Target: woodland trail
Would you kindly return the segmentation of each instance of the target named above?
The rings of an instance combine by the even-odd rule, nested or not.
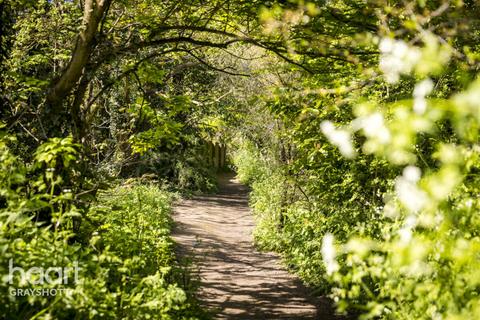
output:
[[[248,204],[248,189],[236,181],[233,175],[224,175],[219,177],[219,192],[214,195],[202,195],[181,202],[176,208],[174,216],[176,223],[174,238],[178,245],[179,255],[193,257],[201,283],[199,297],[203,306],[213,311],[217,319],[329,319],[339,319],[333,315],[331,304],[327,298],[313,298],[302,284],[281,265],[280,260],[275,254],[260,252],[254,248],[252,234],[254,223]]]

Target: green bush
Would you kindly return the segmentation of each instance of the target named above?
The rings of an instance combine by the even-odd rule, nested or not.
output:
[[[480,225],[478,201],[480,156],[478,143],[480,122],[478,96],[480,80],[475,80],[468,86],[434,86],[441,83],[439,65],[431,66],[432,57],[448,57],[450,48],[428,34],[422,34],[424,43],[413,46],[402,40],[386,38],[378,40],[387,48],[401,48],[418,56],[417,66],[402,72],[390,80],[396,82],[387,84],[397,93],[380,98],[385,82],[352,94],[347,93],[340,109],[329,96],[317,98],[322,102],[314,106],[292,93],[274,98],[270,108],[272,116],[283,121],[283,131],[269,138],[273,141],[282,139],[283,149],[290,150],[287,160],[275,155],[275,148],[268,144],[255,151],[252,144],[239,151],[241,161],[237,161],[238,170],[252,187],[251,199],[257,221],[256,240],[262,247],[280,252],[288,265],[310,285],[330,294],[341,311],[354,309],[362,314],[361,319],[480,319]],[[443,76],[453,82],[450,76],[445,69]],[[384,56],[395,54],[389,51],[380,53]]]
[[[175,175],[172,182],[175,184],[176,189],[185,191],[204,192],[213,192],[217,190],[217,185],[215,168],[207,166],[205,166],[205,159],[197,156],[191,155],[185,159],[176,162],[175,169]]]
[[[235,151],[232,158],[233,164],[236,169],[237,176],[240,181],[245,184],[250,184],[256,181],[261,181],[266,173],[267,168],[266,164],[262,161],[262,156],[259,151],[253,144],[247,140],[242,142],[240,145]]]
[[[56,168],[61,165],[64,171],[74,167],[76,156],[75,147],[68,138],[52,140],[40,147],[35,162],[30,166],[23,166],[7,146],[15,140],[3,134],[0,140],[1,157],[0,166],[0,249],[0,272],[2,276],[0,284],[0,314],[7,319],[197,319],[204,316],[193,298],[193,288],[181,286],[177,280],[183,277],[183,271],[178,266],[173,249],[173,243],[169,235],[172,227],[170,203],[173,195],[156,186],[133,183],[102,192],[88,210],[77,208],[71,190],[59,189],[63,181]],[[61,280],[50,282],[42,281],[38,270],[23,278],[20,271],[10,272],[13,267],[21,268],[25,271],[33,267],[42,268],[59,267],[67,278],[67,283]],[[37,290],[43,294],[23,295],[20,290]],[[56,295],[43,291],[52,289],[58,290]],[[59,279],[58,274],[54,272],[53,279]]]

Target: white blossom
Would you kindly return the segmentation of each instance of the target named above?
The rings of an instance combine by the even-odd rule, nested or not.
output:
[[[421,171],[418,167],[414,166],[408,166],[404,168],[403,173],[403,177],[407,180],[413,183],[419,182],[417,181],[420,180],[421,175]]]
[[[416,222],[417,220],[415,216],[411,215],[407,217],[403,226],[398,232],[400,237],[400,241],[405,244],[409,243],[412,237],[412,231],[415,226],[416,226]]]
[[[379,66],[383,73],[387,82],[392,83],[398,82],[401,74],[409,74],[421,58],[421,53],[419,49],[414,47],[409,47],[404,41],[387,38],[383,38],[380,42],[379,47],[381,55],[380,56]]]
[[[425,97],[432,92],[433,88],[434,88],[434,84],[431,79],[428,78],[416,84],[413,94],[414,98],[414,107],[413,105],[414,111],[418,114],[423,114],[425,111],[427,106]]]
[[[332,234],[328,233],[323,237],[322,247],[321,250],[324,264],[325,264],[327,275],[330,275],[335,272],[339,270],[339,265],[337,261],[336,260],[336,251],[334,245],[334,237]]]
[[[369,138],[374,138],[383,144],[389,143],[391,137],[390,132],[385,125],[384,118],[382,114],[378,112],[374,113],[366,116],[359,117],[352,122],[352,127],[356,130],[363,129],[365,135]]]
[[[420,115],[424,113],[425,113],[427,106],[426,100],[423,98],[414,99],[414,103],[413,108],[415,112],[416,113]]]
[[[431,79],[428,78],[416,84],[414,90],[413,95],[415,98],[420,97],[424,97],[431,93],[434,87],[434,84]]]
[[[408,209],[412,212],[417,212],[423,208],[426,204],[428,199],[426,193],[417,186],[417,183],[421,176],[421,172],[419,168],[412,166],[408,166],[403,170],[403,175],[397,178],[395,184],[395,190],[398,197],[401,203]]]
[[[329,140],[333,144],[338,147],[343,156],[348,157],[346,158],[351,158],[355,156],[355,151],[351,140],[351,136],[349,132],[345,130],[335,128],[334,124],[329,121],[323,121],[320,127],[322,132]]]

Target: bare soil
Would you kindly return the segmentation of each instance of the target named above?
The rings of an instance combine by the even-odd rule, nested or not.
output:
[[[254,226],[254,221],[248,206],[248,189],[236,181],[233,175],[224,175],[219,177],[219,192],[214,195],[202,195],[183,201],[176,206],[174,217],[176,224],[174,238],[178,245],[178,251],[181,256],[194,257],[194,262],[201,284],[199,294],[199,298],[203,306],[215,313],[215,319],[340,319],[335,316],[330,300],[323,297],[314,297],[295,277],[286,271],[276,254],[257,251],[253,245],[252,233]]]

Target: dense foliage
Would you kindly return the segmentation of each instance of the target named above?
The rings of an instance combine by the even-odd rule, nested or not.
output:
[[[480,316],[479,258],[478,177],[479,155],[478,150],[479,108],[476,69],[478,65],[478,20],[469,14],[479,10],[474,3],[424,2],[380,6],[378,12],[360,3],[346,1],[330,5],[330,10],[338,9],[333,15],[359,10],[372,19],[375,32],[356,32],[356,39],[348,30],[345,41],[331,42],[357,46],[376,53],[369,59],[347,51],[346,60],[360,59],[361,63],[333,63],[340,70],[304,78],[301,89],[286,86],[263,99],[266,113],[281,124],[268,137],[256,130],[261,138],[250,139],[239,133],[239,148],[234,157],[240,178],[253,186],[251,201],[257,217],[256,241],[261,247],[281,252],[292,269],[308,283],[322,292],[329,292],[341,310],[358,310],[363,318],[412,319],[474,319]],[[280,26],[286,19],[272,20],[270,24]],[[325,19],[320,10],[310,19]],[[337,39],[342,38],[342,31],[337,29]],[[279,15],[285,17],[290,12],[283,10]],[[292,50],[298,50],[297,44],[292,44]],[[323,62],[311,61],[313,66]],[[348,15],[351,20],[360,16]]]
[[[408,319],[480,319],[480,249],[478,204],[480,82],[478,78],[480,23],[480,6],[473,0],[216,1],[30,0],[0,1],[0,117],[2,132],[0,147],[0,239],[2,275],[8,274],[9,258],[22,267],[82,264],[82,279],[69,294],[55,298],[2,296],[2,308],[19,318],[104,318],[185,318],[201,316],[188,286],[180,286],[169,233],[169,193],[158,186],[168,185],[180,190],[213,190],[215,185],[209,145],[228,143],[238,176],[252,187],[251,204],[257,218],[256,241],[261,248],[281,252],[289,268],[320,293],[328,293],[342,310],[361,314],[365,318]],[[115,190],[114,181],[142,177],[142,182],[154,178],[156,186],[132,183]],[[8,277],[2,277],[1,288],[5,293],[11,287]]]
[[[2,155],[2,182],[1,195],[4,202],[1,210],[0,239],[2,248],[1,263],[3,278],[1,286],[1,314],[10,319],[38,318],[43,319],[59,318],[124,319],[192,319],[202,316],[193,298],[193,288],[181,279],[187,277],[176,262],[170,232],[172,224],[170,213],[172,194],[153,185],[147,186],[132,182],[121,187],[103,192],[85,213],[75,205],[75,198],[70,189],[63,189],[58,196],[53,193],[55,188],[63,184],[62,176],[55,168],[56,161],[63,160],[63,170],[73,172],[76,159],[76,146],[68,139],[50,141],[40,146],[37,151],[35,160],[30,167],[22,165],[7,146],[8,136],[4,136],[1,141]],[[19,272],[9,273],[12,265],[29,270],[33,265],[38,268],[54,266],[71,269],[65,275],[71,280],[67,283],[55,281],[46,283],[38,278],[27,279]],[[45,294],[23,295],[20,290],[66,290],[61,294]],[[36,167],[44,164],[49,165],[45,173],[36,173]],[[77,281],[73,281],[73,266],[80,268],[75,276]],[[53,278],[58,280],[58,274],[54,273]],[[83,214],[83,224],[79,224]]]

